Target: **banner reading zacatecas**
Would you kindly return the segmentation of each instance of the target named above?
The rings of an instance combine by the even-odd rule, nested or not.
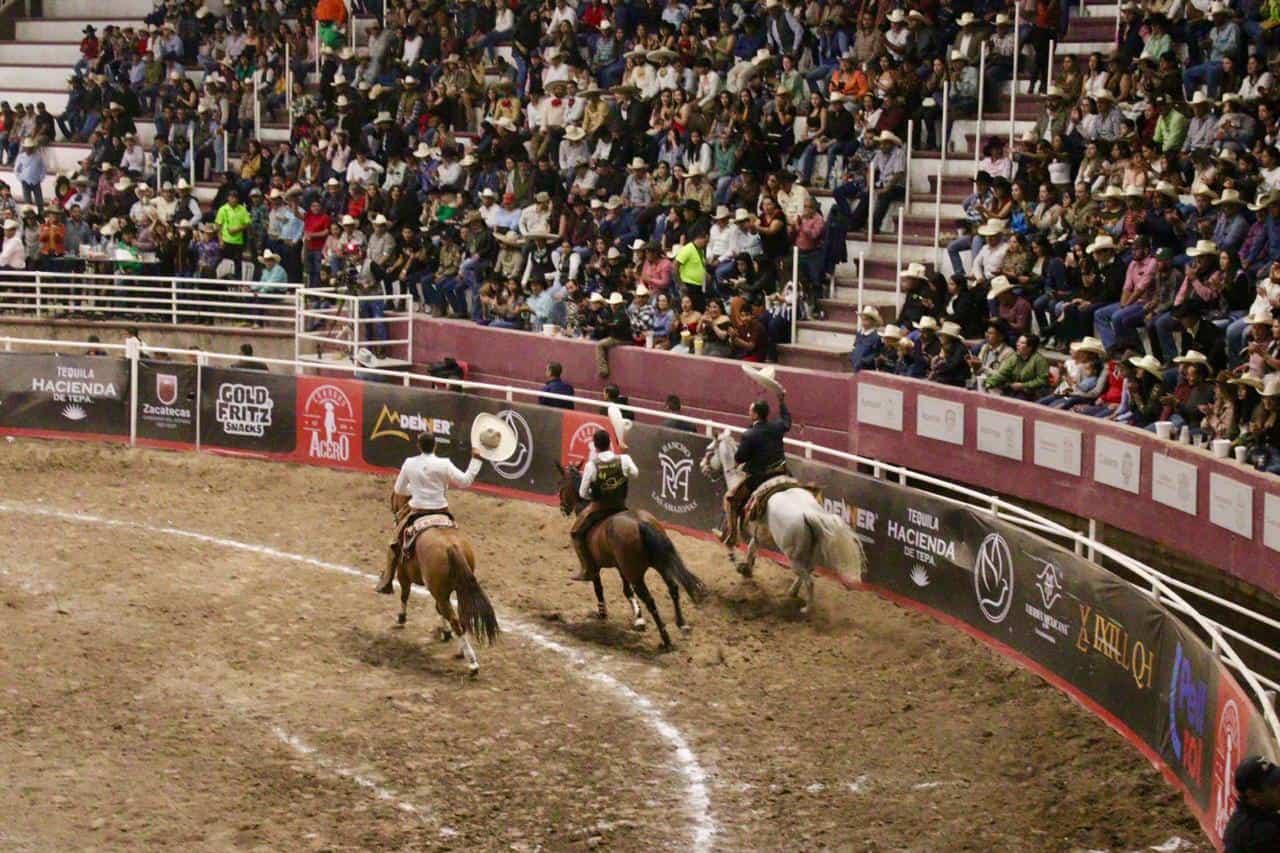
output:
[[[48,432],[86,433],[110,436],[127,436],[129,432],[129,373],[127,360],[104,357],[33,354],[0,354],[0,427]]]

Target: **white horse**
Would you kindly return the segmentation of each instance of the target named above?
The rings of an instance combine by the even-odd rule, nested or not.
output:
[[[837,571],[846,581],[860,581],[866,557],[857,536],[841,518],[824,510],[812,493],[806,489],[798,488],[775,493],[768,500],[762,520],[743,528],[749,539],[746,560],[740,560],[733,549],[729,549],[729,558],[743,577],[750,577],[760,544],[772,542],[788,559],[797,576],[789,590],[789,596],[800,597],[802,586],[804,602],[800,612],[807,615],[814,601],[813,569],[822,566]],[[747,476],[734,461],[737,445],[729,430],[723,430],[712,440],[700,464],[700,470],[710,478],[722,473],[730,491]]]

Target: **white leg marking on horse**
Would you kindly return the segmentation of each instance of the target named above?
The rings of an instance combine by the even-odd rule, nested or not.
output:
[[[645,627],[645,622],[639,599],[634,595],[628,599],[633,611],[633,627],[640,629]]]
[[[467,663],[470,670],[473,674],[479,671],[479,663],[471,643],[467,635],[460,636],[460,646],[463,656]]]
[[[562,656],[576,666],[571,671],[622,698],[647,725],[673,748],[675,767],[686,781],[686,801],[694,829],[690,848],[698,853],[710,851],[719,827],[711,814],[707,773],[681,731],[668,721],[653,701],[602,669],[594,657],[551,638],[532,625],[512,615],[500,612],[501,619],[516,633],[521,634],[536,645]],[[61,511],[33,505],[0,502],[0,512],[23,514],[173,536],[288,561],[300,563],[365,580],[378,580],[377,576],[355,568],[269,547],[172,527],[154,526],[132,521]],[[353,773],[346,777],[366,788],[370,788]]]

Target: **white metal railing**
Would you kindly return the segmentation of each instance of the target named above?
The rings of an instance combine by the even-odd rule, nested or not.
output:
[[[107,274],[2,270],[0,274],[0,310],[30,313],[38,318],[77,315],[103,319],[131,319],[139,322],[232,324],[249,323],[286,331],[295,326],[295,292],[301,285],[288,283],[272,284],[268,290],[251,281],[133,275],[119,272]]]
[[[353,295],[330,288],[300,288],[293,292],[295,325],[295,360],[299,362],[320,360],[327,363],[335,357],[355,364],[361,349],[369,349],[378,367],[404,367],[411,364],[413,337],[413,296],[407,293]],[[388,354],[402,348],[407,358],[401,359],[392,357]],[[315,353],[303,353],[305,342],[314,343]],[[403,325],[403,336],[397,336],[392,330]]]
[[[1222,662],[1237,672],[1255,698],[1273,738],[1280,743],[1280,720],[1277,716],[1276,701],[1280,683],[1249,668],[1232,645],[1237,641],[1280,663],[1280,653],[1202,614],[1183,597],[1182,591],[1248,618],[1267,628],[1280,629],[1280,622],[1167,575],[1097,540],[1091,533],[1082,533],[996,496],[894,464],[788,438],[785,443],[811,460],[815,454],[826,456],[852,468],[867,466],[877,480],[893,474],[902,485],[918,484],[930,487],[932,496],[1070,544],[1077,554],[1084,554],[1092,561],[1099,554],[1143,580],[1154,600],[1181,615],[1203,632]],[[397,381],[407,387],[413,384],[453,387],[459,390],[495,393],[512,402],[515,396],[551,399],[598,407],[600,401],[513,386],[444,378],[334,361],[330,369]],[[136,362],[139,353],[136,346],[0,337],[4,352],[12,351],[13,346],[49,348],[93,348],[122,353]],[[677,420],[695,425],[710,435],[721,429],[741,434],[744,428],[708,419],[622,404],[623,410],[662,421]],[[184,349],[148,346],[149,352],[186,357],[203,366],[212,361],[235,361],[241,356]],[[298,374],[317,365],[301,361],[263,357],[257,360]]]

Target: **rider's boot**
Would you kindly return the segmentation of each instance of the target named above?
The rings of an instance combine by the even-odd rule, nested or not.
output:
[[[580,568],[578,573],[571,578],[575,581],[594,581],[599,570],[594,564],[589,555],[584,537],[573,536],[572,541],[580,563]]]
[[[737,544],[738,538],[738,530],[737,513],[732,501],[726,498],[723,508],[724,516],[722,529],[718,533],[721,542],[731,548]]]

